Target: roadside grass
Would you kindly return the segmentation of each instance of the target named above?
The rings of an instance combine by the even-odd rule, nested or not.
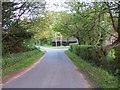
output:
[[[65,52],[65,53],[73,62],[78,68],[87,74],[89,78],[90,78],[95,82],[98,87],[103,89],[112,88],[110,89],[114,88],[118,88],[118,78],[114,76],[113,76],[106,71],[100,68],[95,66],[91,63],[89,63],[82,59],[78,56],[68,50],[66,51]]]
[[[32,50],[32,51],[17,53],[18,54],[13,54],[3,57],[2,64],[2,77],[3,77],[10,74],[11,73],[19,70],[23,68],[27,67],[31,65],[35,62],[41,57],[43,56],[44,52],[42,52],[39,50]]]

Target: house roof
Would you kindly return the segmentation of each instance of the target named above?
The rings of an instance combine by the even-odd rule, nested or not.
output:
[[[69,37],[69,42],[72,41],[70,42],[74,41],[77,41],[77,38],[75,38],[71,37],[70,39]],[[66,38],[62,38],[62,41],[68,41],[67,40]],[[56,41],[56,40],[55,38],[54,40],[51,41],[54,42]],[[58,40],[57,41],[61,41],[60,39],[56,39]]]

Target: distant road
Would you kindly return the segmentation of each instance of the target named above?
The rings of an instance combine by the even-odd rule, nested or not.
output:
[[[66,49],[56,49],[46,48],[46,52],[45,56],[40,63],[39,63],[33,68],[26,73],[15,79],[3,85],[3,88],[88,88],[88,85],[86,81],[81,75],[81,73],[76,70],[74,65],[64,53],[64,50]]]

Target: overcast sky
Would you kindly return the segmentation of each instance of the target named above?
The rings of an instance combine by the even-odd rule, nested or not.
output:
[[[48,7],[48,10],[52,10],[52,11],[62,11],[66,9],[62,6],[61,5],[64,5],[64,2],[68,2],[68,1],[74,1],[74,0],[45,0],[48,3],[47,7]],[[87,3],[93,2],[93,1],[102,1],[102,0],[78,0],[78,1],[80,1],[80,2],[87,2]],[[55,5],[60,5],[60,6],[55,6]],[[77,0],[75,0],[76,2]],[[54,5],[54,4],[56,4]]]
[[[64,8],[64,6],[65,5],[64,2],[68,2],[68,1],[74,1],[74,0],[43,0],[44,1],[47,2],[47,5],[46,6],[47,8],[46,9],[51,11],[64,11],[67,10],[67,8]],[[79,0],[80,2],[87,2],[88,3],[88,2],[94,2],[94,1],[107,1],[107,0]],[[10,1],[17,1],[17,2],[21,2],[21,1],[24,2],[27,1],[27,0],[10,0]],[[31,1],[38,2],[42,1],[42,0],[28,0],[30,3]],[[27,18],[28,14],[23,15],[26,16]],[[17,14],[18,12],[16,12]],[[69,11],[69,9],[68,10]],[[6,0],[5,0],[6,1]],[[9,0],[8,1],[9,1]],[[63,5],[63,6],[62,6]]]
[[[56,11],[61,11],[65,10],[65,8],[60,6],[67,0],[44,0],[47,2],[47,6],[48,8],[46,9],[53,11],[53,10]]]

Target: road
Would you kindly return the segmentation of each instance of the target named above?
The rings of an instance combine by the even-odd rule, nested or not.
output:
[[[75,65],[71,62],[69,58],[64,54],[64,50],[67,50],[65,49],[58,49],[46,48],[46,53],[44,57],[41,61],[40,63],[39,63],[33,68],[24,74],[17,78],[13,80],[12,80],[7,83],[3,85],[3,88],[88,88],[88,86],[89,86],[87,82],[83,77],[81,73],[75,69]]]

